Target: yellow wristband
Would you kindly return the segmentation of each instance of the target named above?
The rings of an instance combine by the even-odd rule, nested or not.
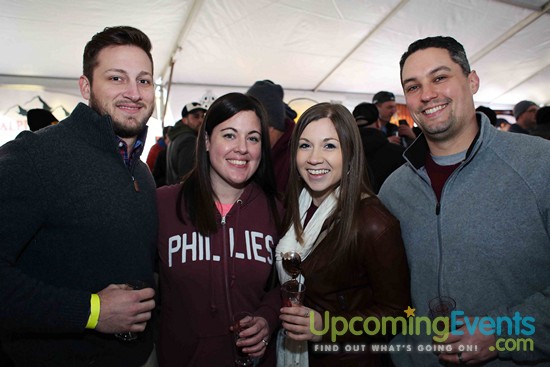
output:
[[[90,303],[90,313],[88,321],[86,325],[86,329],[95,329],[97,325],[99,320],[100,310],[100,299],[98,295],[99,294],[91,294]]]

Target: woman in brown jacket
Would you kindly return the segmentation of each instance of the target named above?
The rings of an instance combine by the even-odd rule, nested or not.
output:
[[[383,328],[372,336],[377,321],[381,326],[383,317],[405,317],[404,310],[410,305],[409,273],[398,221],[383,205],[368,187],[368,180],[359,132],[351,113],[341,104],[321,103],[310,108],[302,115],[295,128],[291,142],[291,166],[284,226],[288,231],[277,246],[276,257],[281,283],[289,279],[281,264],[281,254],[296,250],[302,257],[301,272],[306,287],[304,306],[283,307],[281,317],[286,337],[298,341],[308,341],[309,352],[299,357],[301,366],[306,366],[309,359],[309,366],[382,366],[390,362],[387,355],[372,352],[370,344],[388,344],[391,331]],[[322,353],[321,344],[334,342],[341,348],[337,353]],[[349,325],[354,318],[354,333],[349,330],[343,335],[336,335],[345,323]],[[346,351],[345,346],[355,344],[360,351]],[[337,329],[331,324],[335,317],[341,318]],[[295,352],[279,350],[278,356]],[[284,343],[278,342],[279,347],[283,349]],[[309,326],[311,317],[313,321],[313,328]]]

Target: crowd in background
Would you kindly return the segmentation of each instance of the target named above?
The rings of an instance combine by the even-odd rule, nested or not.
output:
[[[550,175],[549,108],[522,100],[512,108],[516,123],[508,126],[489,108],[473,104],[482,78],[470,66],[463,46],[452,37],[429,37],[411,43],[399,62],[405,103],[415,124],[389,122],[396,113],[395,94],[382,90],[352,110],[335,103],[317,103],[298,116],[284,101],[284,88],[270,79],[255,81],[245,93],[227,93],[207,107],[195,101],[184,102],[179,122],[165,129],[143,163],[141,158],[154,105],[153,66],[150,39],[137,28],[124,26],[105,28],[85,45],[80,91],[89,104],[80,103],[68,118],[58,123],[46,114],[44,124],[28,123],[34,127],[0,148],[1,203],[0,256],[0,332],[3,366],[83,366],[399,366],[481,365],[486,366],[550,365]],[[443,339],[434,339],[435,326],[419,325],[420,329],[366,332],[368,322],[409,317],[450,317],[455,310],[463,313]],[[318,351],[318,347],[334,342],[336,321],[363,324],[366,331],[340,334],[338,342],[366,346],[359,350]],[[434,344],[444,347],[442,354],[411,349],[395,353],[376,353],[370,346],[425,346]],[[528,335],[534,344],[532,350],[498,350],[500,338],[513,339]],[[281,301],[281,284],[298,283],[301,299]],[[530,334],[497,323],[520,318],[523,327],[535,322]],[[431,305],[443,299],[451,299],[442,315]],[[294,274],[286,264],[287,254],[294,254]],[[489,325],[469,323],[481,315]]]

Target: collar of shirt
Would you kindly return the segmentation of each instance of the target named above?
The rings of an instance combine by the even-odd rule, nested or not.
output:
[[[144,139],[145,131],[143,131],[137,138],[130,155],[128,153],[128,146],[125,141],[118,136],[116,136],[116,140],[118,151],[125,164],[127,168],[131,168],[136,160],[139,158],[144,148]]]

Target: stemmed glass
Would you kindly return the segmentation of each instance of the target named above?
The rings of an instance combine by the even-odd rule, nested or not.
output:
[[[293,279],[286,282],[281,285],[281,289],[282,303],[283,307],[303,306],[305,290],[306,289],[305,284],[301,283],[294,279]]]
[[[290,251],[285,253],[281,253],[282,263],[283,269],[293,278],[291,279],[295,279],[300,275],[301,271],[300,267],[301,265],[301,257],[299,253],[294,251]]]
[[[297,278],[301,272],[301,256],[296,251],[289,251],[291,252],[281,253],[282,265],[285,271],[290,275],[292,279],[287,281],[281,285],[282,307],[303,306],[305,290],[305,284],[301,283]],[[294,340],[287,337],[287,331],[282,329],[282,346],[284,350],[282,354],[282,361],[283,365],[300,365],[300,361],[302,357],[303,350],[307,350],[307,342]]]
[[[437,317],[450,317],[452,312],[456,307],[456,303],[454,299],[450,297],[446,296],[439,296],[434,298],[429,301],[429,314],[430,318],[434,319]]]
[[[241,366],[245,367],[249,366],[253,366],[253,361],[248,354],[243,352],[243,347],[236,346],[236,342],[240,339],[239,334],[246,329],[252,326],[254,318],[254,316],[247,312],[240,311],[234,314],[233,317],[232,324],[234,340],[234,345],[236,353],[235,364],[237,366]]]
[[[439,296],[434,298],[429,301],[429,316],[433,321],[437,318],[447,318],[447,321],[441,320],[437,323],[437,329],[441,331],[445,330],[446,333],[450,331],[447,328],[451,329],[449,324],[452,311],[456,309],[456,303],[454,299],[450,297],[446,296]],[[437,344],[438,343],[436,340],[432,340]],[[435,352],[435,354],[439,354],[439,352]],[[446,366],[449,364],[445,363],[444,365]]]

